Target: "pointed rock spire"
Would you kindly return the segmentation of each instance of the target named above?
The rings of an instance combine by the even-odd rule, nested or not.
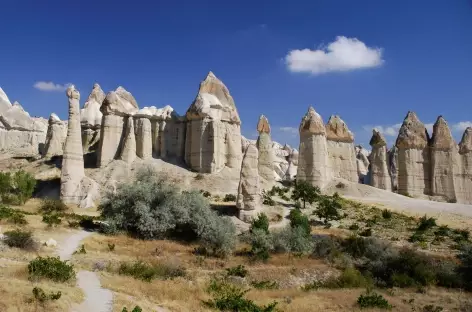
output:
[[[324,125],[324,123],[321,116],[316,112],[314,108],[310,106],[307,112],[304,117],[303,117],[299,128],[300,134],[305,133],[321,135],[326,135],[326,129]]]
[[[261,115],[258,122],[257,127],[257,131],[260,133],[266,133],[270,134],[271,131],[269,123],[267,118],[263,115]]]
[[[449,149],[456,145],[455,143],[450,130],[446,121],[442,116],[439,116],[436,121],[433,127],[433,132],[431,140],[431,147],[438,149]]]
[[[424,148],[428,145],[429,137],[427,130],[424,125],[419,119],[415,112],[409,111],[403,122],[398,135],[396,142],[396,146],[400,148],[406,148],[404,149],[413,148],[420,149]]]
[[[472,127],[468,127],[464,132],[461,140],[459,146],[460,150],[460,154],[464,154],[468,153],[472,151]]]
[[[387,143],[383,134],[376,129],[373,129],[373,134],[369,143],[372,147],[377,147],[386,146],[387,144]]]
[[[327,139],[330,140],[340,142],[344,142],[353,143],[354,139],[353,133],[349,130],[346,123],[337,115],[331,115],[325,127],[326,129]]]
[[[84,105],[83,109],[81,109],[81,121],[82,127],[91,128],[96,128],[100,127],[102,119],[102,112],[99,110],[106,96],[104,92],[98,83],[95,83],[91,92],[89,96]]]

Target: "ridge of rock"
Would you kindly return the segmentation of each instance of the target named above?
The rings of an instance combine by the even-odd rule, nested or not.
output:
[[[157,108],[154,106],[148,107],[144,107],[138,111],[134,114],[134,117],[143,117],[151,119],[155,119],[164,120],[169,119],[174,117],[178,117],[174,110],[170,105],[167,105],[162,108]]]
[[[354,139],[353,133],[349,130],[346,123],[337,115],[331,115],[325,127],[326,129],[327,139],[334,141],[352,143]]]
[[[111,114],[122,116],[127,116],[132,115],[139,110],[138,104],[132,94],[122,87],[120,86],[114,91],[112,91],[107,94],[104,101],[100,108],[101,113],[106,115]]]

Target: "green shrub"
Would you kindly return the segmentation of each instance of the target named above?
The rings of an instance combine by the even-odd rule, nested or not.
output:
[[[372,230],[371,228],[367,228],[365,229],[359,233],[359,235],[364,237],[368,237],[372,236]]]
[[[422,232],[426,231],[436,226],[436,219],[431,217],[429,219],[425,214],[424,216],[420,218],[418,224],[417,231]]]
[[[265,306],[260,306],[256,304],[251,300],[244,298],[245,294],[250,290],[244,290],[237,286],[224,281],[212,280],[206,292],[212,295],[212,299],[208,301],[204,301],[204,304],[210,308],[221,311],[262,312],[276,312],[277,301]]]
[[[149,282],[156,278],[165,279],[163,280],[179,277],[185,276],[186,274],[185,268],[177,264],[169,263],[161,263],[152,265],[145,263],[141,261],[137,261],[133,263],[127,263],[125,262],[121,263],[118,269],[118,273],[121,275],[125,275],[134,277],[134,278]]]
[[[35,300],[40,303],[43,304],[48,301],[53,301],[57,300],[61,298],[62,293],[59,291],[55,293],[52,292],[48,294],[45,293],[44,290],[38,287],[34,287],[32,291],[33,295]]]
[[[142,312],[142,310],[139,306],[135,306],[131,312]],[[125,306],[122,311],[123,312],[128,312],[127,308]]]
[[[115,244],[113,243],[108,243],[108,250],[112,252],[115,250]]]
[[[296,226],[294,227],[287,227],[279,231],[273,233],[273,243],[275,251],[280,252],[285,252],[297,254],[310,254],[313,252],[314,244],[313,240],[310,234],[307,234],[306,229],[300,226]]]
[[[25,218],[24,214],[18,213],[14,213],[9,219],[8,217],[8,222],[18,225],[24,225],[28,223],[26,219]]]
[[[72,265],[67,264],[67,261],[62,261],[57,257],[46,257],[44,258],[39,256],[35,259],[31,261],[28,266],[28,271],[31,279],[41,278],[45,278],[50,279],[56,282],[64,282],[69,280],[75,277],[75,273]]]
[[[311,184],[305,181],[297,181],[291,196],[292,200],[297,201],[301,200],[303,203],[303,208],[306,208],[306,204],[307,202],[311,204],[320,198],[321,194],[321,192],[319,188],[311,185]]]
[[[255,281],[251,282],[251,284],[254,288],[259,289],[266,289],[270,290],[274,289],[278,289],[279,287],[278,283],[276,281],[264,280],[262,281]]]
[[[60,214],[65,212],[68,208],[61,200],[47,198],[42,200],[39,209],[40,212],[44,214]]]
[[[13,247],[32,251],[38,249],[38,243],[33,239],[32,234],[30,231],[23,231],[18,229],[16,230],[4,232],[5,236],[4,243],[10,247]]]
[[[19,225],[23,225],[27,224],[27,222],[24,215],[25,215],[24,212],[16,210],[6,206],[2,205],[0,205],[0,220],[6,220],[7,222]]]
[[[430,305],[425,305],[424,307],[423,305],[422,312],[440,312],[444,310],[444,308],[440,306]]]
[[[466,244],[462,246],[457,257],[460,261],[460,263],[457,270],[460,277],[463,282],[466,289],[471,290],[472,290],[472,245],[470,244]]]
[[[80,222],[76,221],[69,221],[68,219],[67,223],[68,221],[68,226],[72,228],[79,228],[80,226]]]
[[[36,185],[36,181],[33,175],[22,170],[19,170],[12,175],[12,181],[14,188],[14,192],[18,197],[20,204],[24,204],[27,200],[31,198],[34,191]]]
[[[248,272],[244,265],[237,265],[239,266],[228,268],[226,270],[226,275],[229,276],[235,276],[245,278],[248,273]]]
[[[442,225],[444,226],[439,226],[437,230],[434,233],[435,237],[436,236],[442,237],[449,236],[450,232],[450,230],[448,226],[446,225]]]
[[[332,220],[340,220],[342,217],[340,213],[342,206],[341,198],[336,193],[332,196],[325,196],[319,201],[318,206],[314,213],[317,216],[321,219],[324,219],[324,223],[327,224]]]
[[[392,307],[386,299],[381,295],[374,292],[368,292],[365,294],[363,294],[359,296],[357,300],[357,304],[362,308],[374,308],[387,309],[391,309]]]
[[[393,215],[391,211],[387,209],[384,209],[382,212],[382,217],[385,219],[391,219]]]
[[[469,239],[470,233],[468,230],[464,229],[455,229],[454,231],[453,229],[454,236],[453,240],[458,243],[467,242]]]
[[[259,229],[264,231],[267,233],[269,233],[269,220],[266,214],[262,213],[259,213],[256,219],[252,220],[251,225],[251,231],[255,229]]]
[[[421,231],[417,231],[413,233],[408,240],[408,241],[413,243],[416,242],[426,242],[426,237],[424,232]]]
[[[226,194],[224,198],[223,199],[224,202],[235,202],[236,200],[236,196],[233,194]]]
[[[122,230],[141,238],[148,239],[157,239],[169,237],[187,240],[198,240],[208,253],[218,256],[225,256],[233,251],[235,244],[235,225],[227,218],[218,216],[216,212],[211,209],[208,201],[198,192],[181,192],[173,185],[151,171],[142,173],[138,172],[137,180],[118,185],[116,192],[107,193],[100,209],[107,222],[115,226],[117,230]]]
[[[271,195],[264,190],[262,193],[263,203],[265,205],[271,206],[275,206],[275,202],[272,198]]]
[[[270,251],[273,250],[273,246],[272,237],[270,233],[262,229],[255,228],[251,230],[246,239],[250,243],[251,247],[250,254],[253,260],[259,260],[266,261],[270,256]]]
[[[62,220],[57,214],[49,214],[47,215],[43,215],[42,220],[42,222],[46,223],[49,227],[51,227],[56,226],[61,224]]]
[[[311,232],[311,228],[309,220],[307,216],[302,213],[300,209],[294,209],[292,210],[291,210],[289,215],[290,225],[293,228],[297,227],[301,227],[305,232],[308,236]]]

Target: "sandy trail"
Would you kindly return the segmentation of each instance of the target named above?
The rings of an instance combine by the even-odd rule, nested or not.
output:
[[[84,301],[82,303],[71,308],[71,312],[112,312],[113,294],[111,291],[101,287],[99,278],[95,272],[82,270],[77,273],[77,285],[83,290],[85,297]],[[81,231],[68,236],[59,246],[58,254],[61,260],[69,260],[74,252],[78,249],[81,241],[92,234],[91,232]]]

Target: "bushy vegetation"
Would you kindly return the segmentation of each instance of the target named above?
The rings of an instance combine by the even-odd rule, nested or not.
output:
[[[108,224],[116,229],[125,231],[140,238],[149,239],[156,239],[168,237],[190,240],[198,239],[208,254],[223,256],[227,255],[233,250],[235,243],[235,227],[229,219],[219,216],[211,209],[208,200],[198,192],[181,192],[162,177],[159,177],[150,167],[139,171],[135,181],[130,182],[119,185],[117,191],[108,193],[100,209]]]
[[[49,226],[47,227],[51,227],[56,226],[61,224],[62,220],[57,214],[46,214],[48,215],[43,215],[42,220],[42,222],[46,223]]]
[[[354,268],[345,268],[339,276],[329,278],[324,281],[315,281],[309,284],[303,286],[302,289],[306,291],[315,290],[321,288],[337,289],[340,288],[350,288],[371,287],[373,282],[370,279],[363,276],[361,272]]]
[[[251,286],[257,289],[277,289],[279,288],[279,284],[275,281],[265,280],[261,280],[263,281],[255,281],[251,282]]]
[[[224,202],[235,202],[237,198],[236,199],[236,195],[232,194],[226,194],[224,198],[223,199]]]
[[[0,220],[5,220],[10,223],[18,225],[24,225],[28,223],[25,218],[25,214],[22,212],[3,205],[0,205]]]
[[[135,306],[131,312],[142,312],[142,310],[139,306]],[[123,312],[128,312],[128,310],[125,306],[122,311]]]
[[[57,257],[39,257],[31,261],[28,266],[28,271],[31,279],[46,278],[52,280],[56,282],[64,282],[70,280],[71,278],[75,278],[75,273],[72,265],[68,265],[67,261],[62,261]]]
[[[266,232],[267,233],[269,233],[269,220],[266,214],[262,213],[260,213],[257,218],[253,219],[251,223],[251,231],[256,230],[254,229],[259,229]]]
[[[234,276],[241,277],[243,278],[247,276],[248,272],[244,265],[239,265],[234,267],[228,268],[226,270],[226,275],[229,276]]]
[[[265,306],[259,306],[251,300],[244,298],[244,297],[249,290],[245,290],[235,285],[229,283],[223,280],[212,280],[207,290],[210,295],[212,295],[212,299],[208,301],[204,301],[204,304],[209,307],[220,311],[263,312],[276,312],[277,301]]]
[[[56,213],[60,214],[66,212],[68,208],[61,200],[47,198],[42,200],[40,205],[39,210],[42,214],[51,214]]]
[[[313,186],[309,183],[305,181],[297,181],[295,184],[294,189],[292,193],[291,199],[295,201],[297,201],[301,200],[303,203],[303,208],[306,208],[306,204],[307,202],[311,204],[317,200],[321,196],[321,192],[319,188]]]
[[[336,193],[332,196],[323,196],[319,202],[318,201],[318,206],[314,213],[318,217],[321,219],[324,219],[324,223],[327,225],[330,221],[335,220],[340,220],[342,217],[340,213],[342,206],[341,197]]]
[[[391,309],[392,307],[386,299],[381,295],[374,292],[368,292],[365,294],[363,294],[359,296],[357,301],[358,305],[362,308],[374,308],[387,309]]]
[[[33,251],[38,249],[38,243],[33,239],[32,234],[30,231],[23,231],[18,229],[16,230],[4,232],[5,236],[4,243],[10,247],[12,247]]]
[[[185,276],[186,272],[185,268],[176,263],[166,262],[155,264],[151,264],[145,263],[141,261],[135,261],[137,262],[129,263],[125,262],[121,263],[118,269],[118,273],[122,275],[132,276],[134,278],[149,282],[156,278],[165,279],[172,279],[178,277]]]
[[[23,205],[29,198],[31,198],[34,191],[36,185],[36,181],[32,175],[22,170],[20,170],[13,173],[9,172],[0,172],[0,195],[2,202],[12,204],[19,204]]]
[[[263,191],[262,194],[262,200],[264,205],[273,206],[275,206],[275,202],[270,194],[270,192]]]
[[[34,287],[32,291],[33,295],[35,301],[41,303],[39,304],[43,304],[49,301],[53,301],[57,300],[61,298],[62,294],[60,291],[54,293],[54,292],[47,294],[46,293],[43,289],[38,287]]]

